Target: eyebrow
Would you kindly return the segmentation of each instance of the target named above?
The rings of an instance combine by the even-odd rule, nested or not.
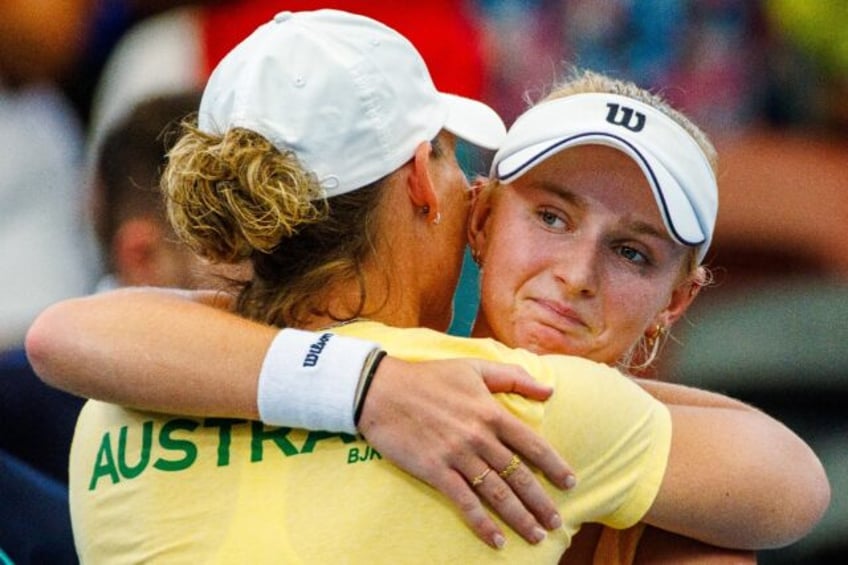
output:
[[[633,221],[628,224],[628,227],[637,233],[655,237],[661,239],[674,243],[672,239],[669,235],[666,230],[659,230],[652,225],[641,221]]]
[[[586,200],[581,196],[569,190],[560,184],[547,181],[537,181],[530,183],[530,187],[550,193],[572,204],[582,208],[586,208]]]
[[[578,207],[586,207],[586,201],[583,197],[569,190],[561,184],[548,181],[538,181],[530,184],[532,188],[539,189],[554,195]],[[652,237],[673,243],[675,243],[665,228],[657,229],[653,224],[638,220],[627,222],[627,228],[638,234]]]

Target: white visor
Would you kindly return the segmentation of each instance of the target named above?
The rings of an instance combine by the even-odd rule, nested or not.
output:
[[[712,167],[698,144],[685,129],[664,113],[635,99],[613,94],[587,93],[546,101],[525,112],[509,130],[505,141],[493,160],[491,175],[504,182],[511,182],[549,157],[569,148],[584,145],[606,145],[623,151],[639,165],[650,185],[666,228],[671,237],[680,244],[698,248],[698,261],[702,261],[711,241],[717,213],[718,199],[717,183]]]

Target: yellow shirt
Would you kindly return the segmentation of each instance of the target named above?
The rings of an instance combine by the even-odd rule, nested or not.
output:
[[[577,473],[579,485],[567,493],[550,487],[566,525],[535,547],[510,532],[506,548],[496,552],[474,536],[451,503],[438,492],[394,467],[360,438],[342,434],[278,428],[241,420],[172,416],[128,410],[100,402],[88,402],[81,413],[72,447],[70,469],[70,501],[76,544],[83,563],[482,563],[556,563],[582,522],[593,521],[621,529],[639,522],[652,503],[661,483],[670,448],[671,424],[667,409],[629,380],[604,365],[562,355],[540,357],[486,340],[453,337],[423,329],[399,329],[362,321],[333,331],[377,341],[392,355],[411,360],[476,357],[522,365],[540,381],[555,385],[554,396],[543,404],[512,395],[499,395],[499,400],[542,433],[561,452]]]

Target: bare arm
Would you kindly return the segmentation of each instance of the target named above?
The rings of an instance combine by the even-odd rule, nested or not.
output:
[[[738,401],[711,392],[655,381],[640,381],[640,385],[669,406],[673,419],[672,447],[667,470],[659,495],[644,521],[656,527],[720,546],[744,549],[760,549],[778,547],[792,543],[807,533],[821,518],[829,504],[830,487],[822,465],[808,445],[787,427],[764,413]]]
[[[674,434],[671,458],[662,489],[644,522],[649,524],[638,540],[634,563],[658,563],[739,564],[756,563],[755,549],[784,545],[803,535],[817,522],[827,505],[828,485],[817,459],[797,436],[777,422],[738,400],[698,389],[651,380],[635,379],[644,389],[671,408]],[[594,563],[603,525],[587,524],[582,528],[561,560],[561,564]]]
[[[101,400],[125,406],[169,413],[257,419],[257,379],[264,355],[278,330],[188,300],[190,296],[206,304],[227,307],[229,298],[221,293],[184,293],[179,291],[130,288],[109,293],[64,301],[47,308],[35,321],[27,334],[26,351],[33,368],[47,384],[79,396]],[[223,327],[227,331],[202,331],[204,327]]]
[[[124,289],[110,293],[64,301],[44,310],[27,334],[27,352],[35,370],[46,383],[75,394],[131,407],[171,413],[258,419],[257,388],[263,358],[279,329],[256,324],[223,310],[230,306],[230,297],[221,293],[144,289]],[[535,477],[523,466],[506,482],[494,476],[477,492],[467,482],[488,467],[502,468],[514,452],[544,472],[555,484],[564,485],[571,472],[561,457],[524,423],[507,412],[489,393],[513,391],[542,400],[551,393],[518,368],[474,361],[447,360],[412,364],[388,357],[379,367],[362,413],[360,431],[378,451],[408,472],[437,488],[457,504],[469,525],[485,542],[499,546],[504,535],[480,502],[485,499],[525,539],[538,542],[545,527],[558,527],[556,508]]]

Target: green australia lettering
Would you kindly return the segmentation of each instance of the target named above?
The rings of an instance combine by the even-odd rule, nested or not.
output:
[[[128,430],[127,426],[122,427],[120,431],[118,450],[118,462],[120,475],[126,478],[133,478],[139,475],[147,466],[149,462],[152,441],[153,423],[149,421],[143,424],[142,431],[142,439],[139,460],[134,466],[130,466],[127,462],[127,449],[126,449]]]
[[[199,425],[196,421],[184,419],[166,421],[161,430],[159,436],[159,443],[162,448],[167,451],[180,452],[183,456],[176,459],[169,459],[159,458],[154,464],[155,468],[165,471],[178,471],[186,469],[197,459],[197,446],[188,440],[173,437],[174,432],[183,430],[191,432],[195,430]]]
[[[209,418],[204,421],[204,427],[217,427],[219,430],[219,439],[218,448],[217,467],[225,466],[229,464],[230,456],[230,447],[232,440],[232,431],[235,424],[243,424],[247,420],[238,419],[216,418]]]
[[[260,462],[267,456],[266,448],[269,444],[285,457],[313,453],[320,442],[333,439],[348,443],[356,441],[356,437],[349,434],[320,431],[310,431],[300,448],[289,438],[292,428],[266,426],[260,422],[237,419],[215,418],[206,419],[201,422],[183,417],[164,421],[156,435],[153,421],[147,421],[138,426],[124,426],[119,429],[116,444],[113,432],[104,432],[96,454],[89,486],[90,491],[96,490],[102,478],[112,484],[136,478],[151,468],[165,472],[177,472],[186,470],[196,463],[201,454],[198,445],[192,439],[192,434],[201,427],[218,429],[216,463],[219,468],[230,465],[234,428],[239,425],[250,424],[250,460],[255,463]],[[375,450],[368,448],[365,452],[368,458],[380,457]]]
[[[96,486],[98,479],[102,477],[109,477],[114,485],[120,480],[118,471],[115,464],[115,459],[112,451],[110,435],[108,431],[103,437],[99,448],[96,457],[92,478],[89,485],[89,490],[94,490]]]

